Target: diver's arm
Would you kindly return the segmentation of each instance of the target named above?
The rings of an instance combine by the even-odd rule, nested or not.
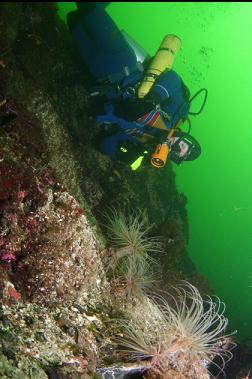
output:
[[[181,40],[177,36],[173,35],[167,35],[163,40],[160,46],[158,51],[155,56],[151,62],[150,66],[147,70],[143,80],[138,90],[138,97],[141,98],[145,97],[149,92],[158,76],[162,74],[165,70],[173,68],[172,67],[175,59],[180,49],[181,45]]]

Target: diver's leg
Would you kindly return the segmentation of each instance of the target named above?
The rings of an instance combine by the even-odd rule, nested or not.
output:
[[[126,46],[125,40],[122,35],[121,32],[115,23],[103,7],[96,3],[96,5],[93,10],[83,15],[81,12],[81,17],[88,34],[89,34],[97,48],[99,48],[105,51],[119,51]]]
[[[71,32],[76,26],[76,25],[80,24],[81,20],[80,22],[80,15],[78,11],[72,11],[67,14],[67,23],[70,30]]]
[[[136,57],[134,52],[125,40],[120,30],[112,19],[98,2],[95,9],[87,14],[88,15],[82,17],[82,25],[93,44],[97,52],[97,57],[95,65],[97,72],[97,76],[102,79],[107,76],[117,73],[123,72],[123,67],[135,67],[136,63]]]
[[[70,13],[67,18],[69,27],[80,52],[81,57],[88,66],[90,72],[98,79],[107,79],[112,74],[122,72],[124,66],[135,65],[135,57],[130,48],[127,44],[116,25],[104,9],[100,6],[96,5],[88,7],[86,12],[84,12],[86,3],[82,5],[83,10]]]
[[[76,2],[76,7],[77,5],[78,10],[82,16],[85,16],[89,13],[95,9],[96,5],[96,3],[94,2]]]
[[[132,48],[128,45],[121,32],[115,23],[105,10],[102,3],[89,4],[83,3],[79,6],[79,21],[76,15],[69,15],[68,20],[69,27],[78,46],[82,58],[88,66],[91,73],[99,80],[110,80],[116,83],[120,81],[125,75],[125,69],[129,70],[136,69],[136,57]]]
[[[67,22],[70,30],[72,34],[74,40],[78,48],[81,57],[87,65],[90,72],[96,77],[96,71],[94,65],[95,60],[96,62],[98,52],[96,48],[93,44],[91,40],[83,27],[83,24],[80,15],[78,11],[73,11],[75,12],[70,12],[67,16]]]

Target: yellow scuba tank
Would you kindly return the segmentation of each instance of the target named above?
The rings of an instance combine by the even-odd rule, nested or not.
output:
[[[171,69],[173,65],[175,59],[180,49],[181,45],[181,40],[176,36],[171,34],[166,36],[163,40],[160,46],[158,51],[152,61],[138,90],[138,98],[142,98],[147,95],[154,83],[157,77],[161,74],[167,69]]]

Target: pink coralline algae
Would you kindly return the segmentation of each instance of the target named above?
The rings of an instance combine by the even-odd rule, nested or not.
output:
[[[14,254],[10,252],[3,252],[1,256],[1,259],[4,261],[10,262],[15,260],[16,258]]]

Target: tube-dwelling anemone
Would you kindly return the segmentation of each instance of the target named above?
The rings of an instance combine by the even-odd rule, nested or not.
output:
[[[120,262],[119,263],[115,271],[116,280],[120,285],[121,289],[123,289],[125,294],[125,298],[130,299],[139,298],[137,299],[142,299],[146,294],[150,292],[155,282],[157,282],[155,275],[153,271],[153,265],[150,265],[148,261],[143,259],[141,260],[136,259],[134,256],[130,256]]]
[[[214,357],[219,356],[222,362],[220,370],[223,370],[226,362],[232,358],[232,354],[230,350],[232,344],[227,344],[227,338],[231,335],[223,335],[228,323],[228,319],[224,316],[225,306],[217,297],[215,301],[209,297],[204,301],[199,292],[194,286],[187,282],[184,282],[175,290],[176,296],[169,296],[173,304],[171,305],[162,297],[156,297],[151,300],[147,300],[143,306],[132,315],[128,322],[123,322],[123,336],[118,341],[122,350],[130,357],[135,360],[148,360],[150,369],[164,373],[170,368],[174,368],[184,373],[190,371],[193,377],[201,379],[203,370],[207,371],[206,367],[213,361]]]
[[[149,232],[153,225],[148,225],[146,218],[139,212],[135,212],[127,216],[120,211],[112,209],[106,218],[106,225],[109,236],[110,243],[116,248],[116,261],[126,256],[134,256],[139,260],[147,258],[148,253],[162,252],[161,244],[158,238],[149,236]],[[149,255],[150,260],[152,259]]]

